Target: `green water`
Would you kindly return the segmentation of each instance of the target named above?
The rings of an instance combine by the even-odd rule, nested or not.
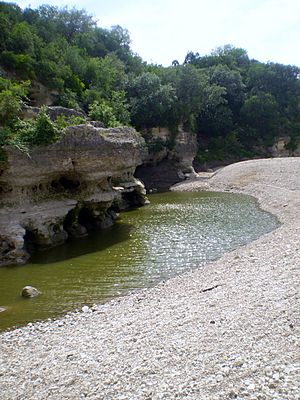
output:
[[[7,309],[0,313],[0,330],[19,325],[32,321],[51,318],[82,307],[85,304],[101,303],[116,296],[123,295],[133,290],[151,286],[161,280],[200,266],[228,251],[248,242],[277,227],[278,223],[275,218],[259,209],[253,199],[245,196],[226,193],[183,193],[169,192],[150,196],[151,205],[133,211],[122,213],[119,221],[111,228],[88,237],[75,240],[53,250],[37,254],[25,266],[8,267],[0,268],[0,306]],[[32,299],[21,299],[20,292],[25,285],[36,286],[42,294]]]

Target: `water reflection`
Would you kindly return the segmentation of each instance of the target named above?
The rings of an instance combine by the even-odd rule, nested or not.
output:
[[[62,314],[86,304],[106,301],[112,297],[124,294],[131,290],[150,286],[161,280],[200,266],[224,253],[252,240],[275,228],[278,224],[275,218],[259,209],[255,201],[249,197],[225,193],[169,193],[152,194],[150,206],[121,214],[121,219],[113,227],[92,236],[74,240],[64,246],[35,255],[29,264],[19,267],[0,268],[0,307],[7,307],[7,311],[0,313],[0,329],[22,324],[32,320],[43,319]],[[35,286],[43,293],[34,299],[24,300],[19,295],[21,288],[29,284]]]
[[[118,244],[119,243],[130,239],[130,233],[132,229],[131,225],[124,223],[122,223],[106,229],[100,232],[93,232],[88,236],[80,238],[73,238],[63,245],[50,250],[34,254],[30,259],[30,263],[35,264],[44,264],[53,263],[101,251],[104,251],[110,247]]]

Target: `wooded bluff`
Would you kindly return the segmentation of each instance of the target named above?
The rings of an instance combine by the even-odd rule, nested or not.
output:
[[[117,25],[109,29],[101,28],[87,11],[43,5],[36,9],[28,7],[23,10],[14,3],[0,2],[0,126],[0,145],[12,144],[24,149],[41,144],[49,144],[58,140],[66,126],[77,124],[88,118],[101,121],[107,128],[129,124],[142,133],[150,147],[158,151],[162,144],[147,133],[152,127],[166,127],[175,135],[179,127],[196,135],[198,144],[197,161],[202,165],[207,162],[235,161],[241,159],[270,155],[270,148],[278,137],[286,138],[284,147],[291,155],[298,145],[300,126],[299,102],[300,98],[299,68],[295,66],[261,62],[249,59],[246,50],[228,45],[215,49],[210,55],[188,52],[182,65],[175,59],[168,68],[147,63],[131,50],[129,31]],[[72,108],[81,112],[83,117],[61,117],[51,122],[45,112],[36,120],[24,120],[21,114],[24,104],[34,106],[51,105]],[[171,137],[167,144],[171,150],[174,142]],[[2,148],[0,158],[5,162],[5,152]]]

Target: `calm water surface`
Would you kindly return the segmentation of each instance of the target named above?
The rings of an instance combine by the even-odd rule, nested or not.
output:
[[[119,221],[111,228],[85,238],[78,239],[52,250],[37,254],[24,266],[0,268],[0,307],[6,307],[6,311],[0,313],[0,330],[15,326],[19,326],[31,321],[58,316],[87,304],[99,303],[137,289],[152,286],[159,281],[200,266],[211,260],[276,228],[279,224],[274,217],[258,208],[256,202],[251,197],[227,193],[183,193],[169,192],[150,196],[151,205],[133,211],[122,213]],[[24,299],[20,297],[20,290],[28,284],[36,287],[43,293],[34,299]]]

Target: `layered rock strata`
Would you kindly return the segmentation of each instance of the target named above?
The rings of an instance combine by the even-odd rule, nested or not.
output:
[[[145,136],[149,151],[147,155],[144,159],[143,165],[138,167],[136,172],[136,176],[143,180],[148,191],[155,189],[162,190],[167,189],[172,185],[188,178],[192,178],[197,176],[193,167],[193,162],[197,152],[197,139],[195,134],[186,131],[179,127],[176,133],[172,133],[168,128],[154,128],[149,132],[142,134]]]
[[[89,231],[110,226],[116,218],[117,212],[124,209],[145,204],[145,191],[143,185],[133,176],[136,166],[141,164],[145,145],[144,141],[134,129],[126,128],[104,129],[89,124],[70,127],[57,143],[48,146],[34,148],[27,154],[14,147],[4,147],[8,160],[0,172],[0,265],[23,263],[27,261],[31,252],[37,249],[44,249],[62,244],[70,237],[86,235]]]

